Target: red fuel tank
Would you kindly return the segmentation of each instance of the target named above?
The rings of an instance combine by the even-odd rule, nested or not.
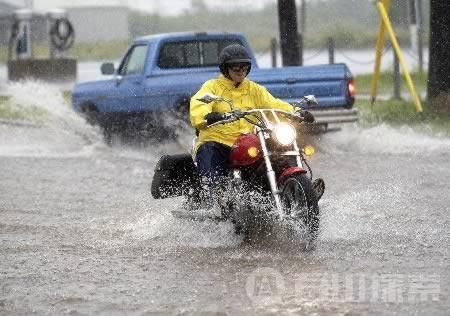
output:
[[[245,166],[249,166],[257,161],[262,158],[262,154],[261,145],[257,135],[253,134],[242,134],[236,141],[231,150],[229,159],[231,168],[235,168]]]

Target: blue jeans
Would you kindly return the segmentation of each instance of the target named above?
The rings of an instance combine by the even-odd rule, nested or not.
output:
[[[228,158],[231,150],[231,148],[225,145],[215,142],[208,142],[201,145],[198,149],[196,155],[197,168],[199,173],[202,178],[206,177],[209,181],[209,182],[213,184],[217,182],[222,178],[226,177],[228,172],[227,169]]]
[[[201,179],[202,193],[203,197],[199,198],[205,202],[204,206],[207,208],[212,208],[214,204],[219,203],[219,196],[222,196],[221,191],[225,182],[228,171],[227,169],[228,159],[231,149],[230,147],[214,142],[207,142],[200,146],[197,151],[195,159],[197,162],[197,169]]]

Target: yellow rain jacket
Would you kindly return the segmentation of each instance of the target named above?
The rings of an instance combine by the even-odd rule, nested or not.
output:
[[[211,112],[218,112],[223,113],[238,109],[243,111],[260,108],[274,108],[292,112],[294,111],[293,106],[288,103],[274,97],[262,86],[250,80],[246,79],[236,88],[233,81],[228,79],[221,74],[219,78],[210,80],[204,83],[200,90],[190,99],[190,118],[192,126],[199,130],[199,135],[196,145],[196,149],[203,143],[211,141],[217,142],[228,146],[232,146],[240,134],[252,132],[254,126],[243,119],[231,123],[221,124],[206,128],[205,123],[205,115]],[[233,102],[233,109],[231,109],[229,103],[214,101],[208,104],[196,100],[208,93],[216,95]]]

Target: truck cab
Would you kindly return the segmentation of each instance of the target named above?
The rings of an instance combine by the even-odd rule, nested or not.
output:
[[[157,123],[159,115],[169,112],[175,112],[186,118],[190,98],[201,86],[205,81],[219,76],[218,55],[222,49],[231,44],[240,44],[247,48],[252,60],[252,69],[248,78],[265,86],[274,96],[289,102],[294,102],[305,95],[314,94],[320,103],[314,110],[319,124],[350,122],[357,119],[356,111],[351,109],[354,102],[354,87],[352,74],[345,64],[305,66],[294,66],[279,68],[259,68],[251,47],[243,34],[220,32],[183,32],[152,35],[138,38],[132,43],[122,59],[117,69],[110,63],[102,64],[102,72],[113,76],[109,79],[82,83],[75,86],[72,95],[73,108],[105,127],[112,125],[120,126],[124,122],[152,121]]]

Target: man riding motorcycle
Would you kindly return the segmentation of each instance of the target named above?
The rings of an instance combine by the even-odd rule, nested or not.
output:
[[[241,134],[252,132],[253,126],[243,119],[223,125],[207,126],[224,119],[224,113],[236,110],[244,111],[257,108],[272,108],[294,112],[294,107],[288,103],[274,97],[262,86],[246,78],[251,69],[251,59],[245,47],[237,43],[224,48],[219,55],[219,66],[221,74],[218,78],[206,81],[199,91],[190,100],[190,118],[192,126],[200,132],[195,146],[196,152],[195,158],[199,175],[214,195],[215,188],[227,174],[227,162],[232,145]],[[207,94],[219,96],[232,102],[217,102],[205,103],[197,100]],[[308,111],[297,110],[306,121],[314,121],[312,115]]]

